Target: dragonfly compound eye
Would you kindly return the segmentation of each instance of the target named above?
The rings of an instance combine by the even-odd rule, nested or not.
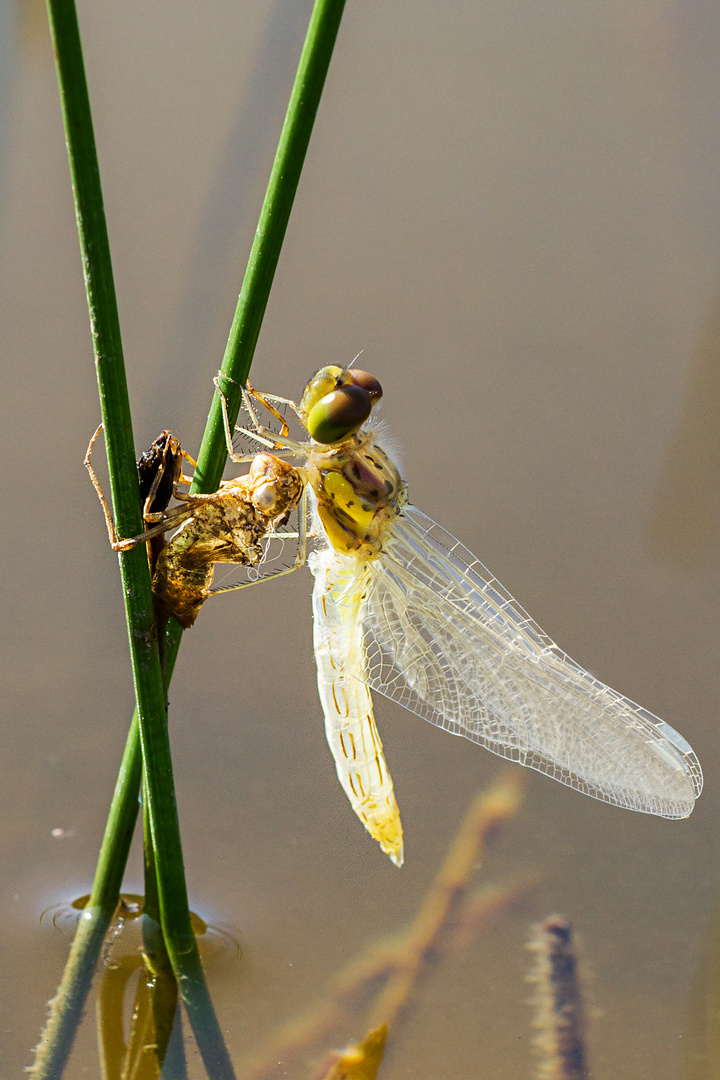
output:
[[[341,386],[350,384],[352,382],[346,369],[333,365],[320,368],[311,378],[305,388],[300,404],[301,412],[307,417],[314,406],[325,396]]]
[[[324,396],[311,408],[306,426],[312,438],[318,443],[329,444],[341,441],[357,431],[369,416],[372,409],[373,401],[368,390],[358,385],[351,384],[339,388]]]
[[[370,397],[373,405],[377,403],[383,395],[382,386],[375,376],[363,370],[349,369],[349,374],[351,377],[353,385],[359,386],[366,390]]]

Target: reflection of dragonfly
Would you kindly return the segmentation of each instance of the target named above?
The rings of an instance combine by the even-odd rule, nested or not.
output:
[[[327,735],[341,783],[357,815],[397,866],[403,862],[402,830],[393,788],[374,721],[370,687],[440,727],[478,742],[497,754],[530,767],[602,801],[667,818],[689,816],[702,786],[701,768],[689,744],[667,724],[599,681],[565,655],[467,549],[406,500],[406,488],[395,465],[380,447],[377,426],[366,422],[383,391],[368,373],[331,366],[321,369],[309,382],[299,404],[274,396],[243,392],[251,427],[236,430],[266,449],[296,461],[314,506],[315,532],[326,541],[307,558],[315,580],[313,599],[315,656]],[[277,405],[289,406],[307,430],[312,441],[292,441]],[[279,433],[261,425],[256,409],[259,401],[282,423]],[[234,461],[252,460],[251,455],[234,453],[226,414],[227,445]],[[301,511],[299,563],[304,560],[304,502]]]

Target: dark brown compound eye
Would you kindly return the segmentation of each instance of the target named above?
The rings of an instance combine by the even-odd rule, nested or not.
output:
[[[373,405],[383,396],[383,391],[380,383],[371,373],[361,370],[349,369],[349,374],[351,377],[353,385],[359,386],[366,390],[370,397]]]
[[[361,386],[352,384],[340,387],[320,399],[312,408],[308,416],[307,427],[310,435],[316,442],[327,444],[338,442],[348,437],[359,429],[371,413],[373,402],[368,391]]]

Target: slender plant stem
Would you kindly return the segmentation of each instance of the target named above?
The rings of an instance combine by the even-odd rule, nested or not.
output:
[[[148,793],[147,784],[143,781],[143,817],[144,887],[144,898],[142,920],[143,952],[148,979],[154,979],[157,985],[165,986],[169,980],[174,982],[175,980],[162,929],[162,920],[156,864],[156,857],[152,835],[152,825],[150,815],[150,799]]]
[[[109,469],[114,513],[120,535],[135,535],[143,528],[132,428],[108,238],[75,0],[46,0],[56,60],[59,87],[78,226]],[[153,628],[154,616],[149,567],[142,545],[120,556],[120,564],[152,838],[156,856],[161,919],[168,952],[204,1061],[216,1077],[233,1077],[233,1070],[207,990],[190,919],[175,797],[163,681]],[[72,1030],[79,1018],[60,1005],[58,1048],[40,1046],[34,1070],[36,1076],[60,1076],[72,1043]],[[89,987],[89,969],[86,964],[81,975],[72,981],[81,998]],[[81,933],[75,963],[96,953],[94,945],[82,948],[87,935]],[[97,928],[106,927],[111,910],[109,903],[97,916]],[[96,918],[91,908],[87,920],[88,927]],[[127,817],[126,807],[118,815]]]
[[[316,0],[310,22],[248,264],[223,361],[222,372],[237,382],[245,382],[251,365],[274,276],[345,4],[345,0]],[[198,465],[191,490],[212,491],[217,490],[227,456],[220,398],[216,393],[198,456]],[[163,928],[173,966],[178,973],[173,943],[179,940],[183,927],[169,920],[174,912],[166,908],[165,880],[170,881],[176,864],[162,865],[167,853],[166,845],[158,845],[150,790],[151,812]],[[202,1016],[203,1001],[200,993],[186,996],[181,983],[180,990],[194,1031]],[[188,951],[186,960],[189,976],[201,966],[194,937],[194,951]],[[239,394],[235,394],[235,408],[229,403],[231,422],[238,414],[240,401]],[[167,649],[170,654],[174,643],[174,632]]]
[[[35,1051],[35,1060],[30,1074],[35,1078],[60,1078],[69,1054],[102,948],[104,939],[117,905],[123,875],[138,813],[138,794],[142,768],[137,713],[135,713],[128,736],[99,858],[90,900],[81,914],[58,992],[51,1002],[47,1022]]]
[[[60,92],[76,206],[110,470],[113,505],[120,535],[135,535],[142,530],[132,434],[109,247],[76,12],[73,0],[46,0],[57,60]],[[247,379],[346,0],[316,0],[267,192],[224,357],[222,371],[240,384]],[[109,922],[115,909],[137,814],[140,782],[140,725],[135,712],[98,862],[90,902],[80,922],[56,1002],[62,1007],[53,1011],[39,1048],[45,1050],[42,1064],[39,1052],[33,1071],[38,1079],[61,1076]],[[143,739],[143,752],[171,788],[169,832],[175,827],[177,846],[168,869],[164,847],[160,906],[165,934],[175,942],[171,955],[193,1030],[204,1027],[209,1001],[194,937],[188,936],[187,895],[181,858],[179,880],[176,863],[180,851],[167,732],[164,740]],[[131,650],[141,641],[152,666],[156,656],[148,626],[152,611],[144,550],[138,547],[120,559],[126,604],[131,608],[129,627]],[[201,448],[193,491],[216,490],[227,457],[219,399],[215,394]],[[203,1056],[216,1078],[233,1073],[218,1029],[218,1047]],[[171,676],[183,632],[171,621],[167,641],[167,682]],[[230,419],[235,420],[241,401],[229,386]],[[133,594],[142,598],[139,610],[126,603]],[[187,995],[187,985],[201,986],[200,993]],[[161,835],[169,822],[155,822]],[[149,825],[163,813],[156,808]],[[157,677],[152,702],[157,706]]]
[[[139,806],[138,797],[142,771],[142,761],[140,745],[138,715],[136,710],[133,716],[105,829],[89,901],[88,908],[98,908],[112,915],[118,903],[121,885],[137,819]]]
[[[222,384],[227,398],[230,423],[235,423],[241,403],[240,389],[233,383],[244,384],[248,377],[295,196],[346,0],[316,0],[309,25],[275,159],[243,282],[221,368],[222,373],[235,381]],[[225,438],[220,397],[215,393],[198,456],[194,490],[212,492],[218,488],[226,460]]]

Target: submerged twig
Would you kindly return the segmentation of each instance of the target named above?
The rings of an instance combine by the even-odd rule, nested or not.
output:
[[[385,1022],[392,1028],[401,1012],[405,1007],[430,953],[453,914],[473,872],[478,868],[484,844],[497,827],[514,817],[520,807],[526,786],[525,778],[517,772],[503,774],[490,789],[476,797],[446,858],[410,930],[401,941],[395,959],[395,971],[372,1011],[369,1024],[373,1027]]]
[[[455,914],[472,875],[479,866],[484,845],[494,831],[514,817],[520,807],[525,787],[525,777],[517,771],[503,773],[490,789],[479,794],[471,806],[446,859],[411,927],[406,931],[372,944],[330,981],[327,995],[304,1013],[283,1025],[262,1053],[246,1062],[241,1070],[245,1080],[263,1080],[275,1075],[278,1060],[285,1061],[328,1035],[343,1016],[347,1002],[370,984],[384,978],[390,978],[373,1008],[368,1028],[375,1029],[395,1023],[406,1004],[429,955],[437,946],[443,930]],[[477,929],[512,905],[536,881],[528,879],[515,879],[505,886],[491,885],[472,895],[472,923]]]
[[[538,1030],[534,1042],[540,1058],[536,1074],[537,1080],[590,1080],[584,1041],[585,1018],[571,923],[560,916],[552,916],[536,929],[536,934],[527,947],[536,955],[536,965],[528,978],[538,986],[532,1001],[537,1010],[533,1026]]]

